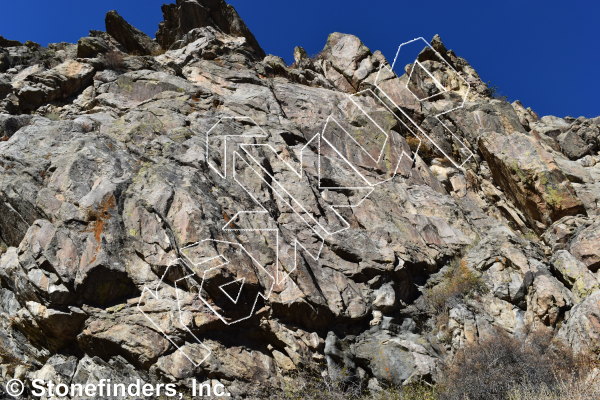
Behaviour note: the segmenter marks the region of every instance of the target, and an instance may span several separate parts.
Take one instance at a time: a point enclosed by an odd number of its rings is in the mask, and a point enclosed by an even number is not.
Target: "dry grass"
[[[401,387],[390,387],[377,391],[370,392],[367,388],[365,383],[356,382],[352,383],[337,381],[333,380],[327,376],[323,377],[316,371],[305,371],[294,376],[289,380],[282,391],[276,395],[268,398],[275,400],[437,400],[438,398],[434,387],[426,383],[416,383]]]
[[[569,379],[558,383],[553,389],[546,386],[542,386],[529,384],[522,385],[511,390],[508,395],[508,400],[585,400],[600,399],[600,370],[596,369],[589,373],[589,375],[582,379]]]
[[[297,376],[290,380],[281,392],[267,398],[275,400],[492,400],[496,399],[511,400],[595,400],[600,399],[600,370],[596,369],[593,373],[588,374],[583,378],[578,378],[573,375],[563,379],[558,379],[552,384],[536,382],[531,384],[523,383],[518,384],[513,382],[507,386],[505,391],[499,396],[495,395],[493,391],[496,386],[492,383],[488,386],[483,387],[479,394],[463,390],[452,392],[442,385],[434,386],[425,383],[413,384],[398,388],[389,388],[370,393],[366,388],[357,386],[343,386],[319,376]],[[482,375],[483,371],[473,370],[465,371],[465,374]],[[545,359],[540,359],[540,363],[544,363]],[[498,374],[503,372],[499,369]]]
[[[166,50],[161,47],[159,47],[152,51],[151,56],[155,57],[158,56],[165,54],[167,50]]]

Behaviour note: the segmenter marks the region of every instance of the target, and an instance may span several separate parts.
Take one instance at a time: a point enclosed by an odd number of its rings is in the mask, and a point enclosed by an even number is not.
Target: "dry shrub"
[[[418,138],[418,137],[411,135],[406,135],[405,139],[410,148],[413,153],[417,153],[424,161],[429,161],[436,157],[436,153],[434,149],[430,146],[427,140]]]
[[[113,50],[104,54],[103,59],[103,63],[106,68],[113,70],[118,71],[123,69],[125,64],[124,61],[124,54],[119,51]]]
[[[390,387],[374,392],[369,392],[365,385],[358,382],[348,384],[348,382],[336,381],[329,377],[320,375],[317,370],[306,370],[290,376],[282,391],[269,397],[269,399],[276,400],[438,400],[435,387],[427,383],[416,382],[399,388],[395,387]]]
[[[403,386],[401,390],[399,399],[406,400],[437,400],[438,396],[437,391],[435,387],[427,383],[414,383],[409,385]],[[378,398],[373,396],[373,399],[378,399],[385,400],[394,398],[387,397],[387,392],[383,392],[384,396]]]
[[[584,376],[585,372],[570,350],[561,343],[552,339],[551,333],[533,332],[521,341],[504,333],[499,331],[494,336],[475,344],[469,345],[460,351],[442,373],[444,377],[441,386],[441,400],[507,400],[517,390],[536,390],[540,393],[557,391],[564,382],[575,381]]]
[[[450,265],[448,270],[444,275],[442,280],[439,284],[428,289],[425,293],[425,300],[427,305],[434,314],[440,316],[444,314],[450,308],[456,305],[469,296],[479,295],[486,292],[487,288],[481,277],[479,276],[469,268],[463,259],[453,261]]]
[[[163,49],[162,47],[158,47],[151,52],[151,56],[155,56],[153,57],[159,56],[165,54],[167,50]]]
[[[285,384],[283,390],[275,396],[269,398],[276,400],[331,400],[354,399],[360,399],[363,392],[363,388],[361,384],[350,385],[346,382],[333,379],[327,376],[321,376],[317,368],[308,368],[292,373]]]

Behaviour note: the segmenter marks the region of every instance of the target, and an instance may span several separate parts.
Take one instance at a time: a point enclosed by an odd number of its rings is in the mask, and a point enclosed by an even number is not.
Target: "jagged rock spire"
[[[158,43],[165,49],[174,48],[178,47],[177,42],[187,33],[193,29],[208,26],[212,26],[220,30],[225,33],[246,38],[250,47],[254,49],[258,57],[262,58],[266,55],[254,36],[247,27],[234,8],[222,0],[177,0],[175,4],[167,4],[162,6],[164,21],[160,23],[156,36]]]
[[[155,53],[159,48],[158,44],[146,34],[131,25],[121,16],[114,10],[107,12],[105,19],[106,31],[130,53],[141,55],[149,55]]]

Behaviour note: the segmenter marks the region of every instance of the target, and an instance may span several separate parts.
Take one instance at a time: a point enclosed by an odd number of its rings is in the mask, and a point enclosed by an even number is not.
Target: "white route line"
[[[444,59],[440,53],[436,50],[422,37],[418,37],[403,43],[399,46],[391,66],[382,66],[378,72],[375,81],[375,86],[395,107],[399,111],[408,119],[419,132],[422,135],[442,153],[457,169],[464,170],[463,167],[474,155],[470,149],[441,119],[442,116],[456,110],[463,108],[471,90],[471,86],[467,80],[453,67]],[[465,94],[461,96],[462,98],[460,105],[449,110],[444,111],[434,116],[440,123],[462,147],[469,155],[460,165],[440,147],[416,122],[412,120],[402,108],[392,100],[391,96],[380,86],[380,79],[381,71],[385,68],[389,69],[392,74],[398,76],[394,71],[394,67],[398,60],[402,47],[421,40],[429,49],[433,51],[442,63],[452,70],[455,74],[467,87]],[[433,75],[425,66],[416,59],[413,64],[405,86],[408,91],[420,102],[426,101],[441,94],[449,92]],[[425,98],[421,99],[410,89],[409,84],[414,70],[417,63],[426,74],[432,78],[435,84],[441,91]]]
[[[235,305],[238,302],[242,291],[243,286],[245,282],[245,278],[243,278],[245,277],[239,278],[232,281],[219,286],[219,288]],[[238,292],[235,299],[223,288],[225,287],[236,283],[241,281],[240,286]]]
[[[248,252],[242,244],[233,242],[211,239],[206,239],[199,242],[186,246],[182,250],[188,249],[197,246],[202,243],[207,242],[226,244],[232,246],[237,246],[252,260],[253,264],[265,273],[270,278],[271,282],[270,286],[265,289],[267,294],[258,293],[255,298],[250,311],[247,316],[242,317],[234,321],[229,321],[207,301],[203,295],[203,291],[206,280],[206,275],[211,271],[221,268],[224,264],[229,264],[229,260],[225,263],[210,268],[204,271],[199,289],[199,298],[221,321],[227,325],[232,325],[247,319],[253,315],[260,296],[266,300],[270,297],[275,283],[274,276],[259,262]],[[219,287],[236,306],[238,301],[234,301],[221,287],[236,282],[242,281],[240,289],[237,298],[239,298],[244,285],[245,278],[238,278]],[[182,254],[191,265],[197,266],[205,263],[215,258],[213,257],[196,264],[191,261],[183,252]],[[193,270],[191,274],[178,280],[188,279],[197,274]],[[226,258],[220,254],[218,257]]]
[[[422,143],[420,138],[371,88],[347,97],[385,138],[377,157],[372,156],[366,148],[331,115],[327,119],[322,131],[313,136],[299,151],[299,168],[293,168],[269,143],[237,143],[241,153],[235,149],[230,158],[228,154],[228,143],[235,138],[267,139],[269,135],[249,116],[222,116],[206,133],[205,157],[208,166],[224,180],[231,176],[261,210],[239,210],[221,229],[225,232],[266,232],[275,234],[275,271],[271,273],[249,253],[242,244],[223,240],[205,239],[182,248],[176,264],[167,267],[154,290],[144,286],[137,308],[164,337],[194,365],[198,366],[210,356],[211,350],[193,333],[184,320],[180,294],[181,281],[187,281],[188,285],[199,289],[198,297],[224,324],[231,325],[246,320],[254,314],[257,303],[261,296],[266,302],[272,293],[275,285],[282,285],[297,268],[299,249],[303,249],[308,256],[317,261],[324,247],[325,238],[349,229],[349,224],[336,209],[358,207],[372,194],[377,186],[390,180],[397,174],[401,162],[406,157],[414,163]],[[203,295],[207,274],[231,263],[223,254],[207,258],[198,263],[193,263],[183,251],[208,242],[239,247],[271,281],[264,293],[258,292],[248,314],[234,321],[227,320]],[[340,190],[365,191],[356,204],[331,204],[327,207],[341,222],[342,228],[334,231],[328,229],[295,198],[291,195],[284,185],[273,176],[251,152],[252,149],[265,148],[271,151],[280,162],[299,179],[303,178],[303,159],[306,148],[316,142],[317,152],[318,190]],[[398,158],[390,177],[372,183],[327,137],[327,129],[334,124],[376,164],[381,164],[387,146],[394,146],[388,134],[361,106],[355,99],[365,94],[376,100],[402,123],[420,142],[411,156],[403,150],[399,155],[390,150],[390,156]],[[290,246],[293,251],[293,266],[288,271],[280,264],[281,236],[280,229],[267,226],[255,228],[237,228],[235,222],[245,215],[259,214],[269,216],[269,212],[245,184],[243,177],[236,174],[236,165],[243,164],[261,180],[307,226],[307,232],[317,237],[317,251],[313,253],[296,237]],[[175,265],[180,265],[191,273],[174,281],[179,325],[208,353],[198,362],[189,354],[148,315],[141,306],[147,297],[160,300],[159,288],[163,283],[169,269]],[[321,155],[321,141],[325,142],[344,163],[364,181],[364,186],[348,187],[338,187],[322,186]],[[219,124],[227,120],[243,121],[260,130],[259,134],[230,134],[218,136],[223,139],[222,170],[211,161],[210,138]],[[440,116],[463,107],[470,89],[469,83],[454,70],[429,43],[421,37],[401,44],[396,53],[391,69],[392,74],[401,49],[405,45],[421,40],[466,83],[468,88],[460,106],[435,116],[460,144],[470,152],[467,146],[441,121]],[[471,158],[473,153],[459,166],[391,98],[378,84],[383,66],[376,76],[375,86],[408,121],[447,158],[460,169]],[[241,277],[218,287],[236,307],[245,284],[245,278]],[[197,274],[189,265],[198,267],[219,258],[225,261],[205,270],[199,287],[193,279]],[[416,64],[428,74],[442,93],[448,92],[435,77],[416,59],[411,71],[411,77]],[[223,289],[227,286],[238,282],[240,286],[235,299]],[[420,100],[408,87],[409,79],[405,87],[421,102],[441,93]],[[230,162],[233,173],[229,173],[228,166]],[[265,176],[271,178],[269,183]]]
[[[336,208],[358,207],[374,192],[375,186],[391,179],[396,175],[400,164],[405,157],[411,157],[403,151],[399,156],[391,177],[380,182],[371,183],[365,176],[327,137],[327,128],[334,124],[338,127],[375,163],[381,163],[387,144],[391,145],[388,134],[353,98],[367,92],[385,106],[386,105],[370,90],[354,95],[347,95],[352,102],[383,135],[384,139],[377,157],[373,157],[355,137],[351,134],[332,116],[328,117],[322,131],[314,136],[300,149],[299,164],[297,169],[284,159],[270,143],[238,144],[239,151],[234,151],[230,161],[226,149],[229,140],[235,137],[267,139],[268,135],[252,118],[244,116],[238,117],[223,117],[206,133],[207,163],[221,178],[231,177],[235,181],[261,210],[240,210],[220,229],[230,232],[241,231],[270,232],[275,234],[276,249],[274,283],[281,286],[298,267],[298,250],[303,249],[306,254],[316,261],[324,248],[325,238],[341,232],[349,228],[350,224],[341,215]],[[336,230],[330,229],[307,209],[305,205],[293,196],[282,182],[261,163],[251,150],[260,149],[269,152],[289,171],[302,180],[304,171],[303,160],[305,148],[317,142],[318,189],[366,191],[356,204],[332,204],[327,207],[339,220],[342,226]],[[243,165],[248,171],[254,173],[260,180],[262,184],[270,188],[273,194],[299,218],[313,238],[317,239],[317,250],[310,249],[296,237],[290,245],[294,255],[293,265],[287,271],[281,264],[281,240],[279,228],[261,227],[251,229],[235,227],[235,223],[244,215],[259,214],[269,215],[268,211],[253,193],[237,170],[239,165]],[[321,141],[325,142],[335,153],[365,184],[359,186],[330,187],[322,185],[321,157],[323,158]],[[262,131],[262,135],[234,134],[221,135],[225,140],[222,163],[223,173],[210,160],[210,135],[223,120],[236,119],[250,122]],[[254,310],[245,318],[231,322],[222,317],[213,306],[202,298],[203,302],[228,325],[238,322],[251,316]],[[228,296],[234,304],[238,301]],[[270,292],[263,298],[268,299]]]
[[[423,64],[416,59],[413,64],[409,75],[407,81],[406,87],[417,100],[421,102],[427,100],[444,93],[449,92],[434,76],[429,70],[427,70]],[[435,85],[439,91],[434,94],[423,98],[419,98],[416,94],[409,89],[408,86],[412,78],[415,69],[415,65],[419,67],[433,80]]]
[[[230,139],[235,137],[252,138],[267,138],[268,134],[250,117],[244,116],[237,117],[229,116],[221,117],[206,133],[206,139],[205,154],[208,155],[210,151],[209,148],[209,137],[211,132],[222,122],[226,120],[244,120],[249,121],[255,126],[262,131],[262,134],[257,135],[253,134],[229,135],[219,136],[224,138],[225,143],[223,147],[223,164],[224,171],[223,173],[215,166],[210,161],[207,156],[206,160],[210,168],[218,174],[221,178],[226,179],[227,177],[227,143]]]
[[[159,286],[161,285],[165,277],[166,273],[170,267],[168,267],[156,286],[155,291],[147,287],[144,287],[136,308],[152,325],[157,331],[161,332],[164,337],[189,361],[196,367],[203,363],[210,356],[212,352],[188,327],[186,323],[184,323],[180,304],[179,291],[177,287],[177,282],[175,283],[176,287],[175,291],[177,298],[177,302],[178,320],[182,328],[189,333],[200,346],[202,346],[207,353],[200,361],[196,361],[194,356],[189,354],[168,334],[145,312],[142,306],[148,296],[155,300],[161,300],[158,291]]]

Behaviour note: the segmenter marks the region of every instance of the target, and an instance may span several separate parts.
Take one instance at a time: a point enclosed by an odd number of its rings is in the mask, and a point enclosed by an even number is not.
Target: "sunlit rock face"
[[[222,1],[184,0],[163,7],[164,19],[154,40],[133,27],[115,12],[106,14],[106,32],[94,31],[74,44],[39,45],[0,40],[0,376],[84,383],[91,379],[173,382],[191,391],[191,378],[224,384],[232,395],[259,399],[282,390],[298,374],[312,369],[340,382],[361,382],[372,388],[438,378],[439,367],[462,347],[502,330],[516,337],[533,328],[549,328],[577,352],[600,349],[599,307],[600,269],[600,120],[541,117],[522,105],[494,98],[468,62],[446,48],[439,37],[423,43],[411,65],[391,65],[380,52],[371,52],[356,36],[331,33],[321,53],[311,58],[299,47],[292,65],[264,52],[233,8]]]

